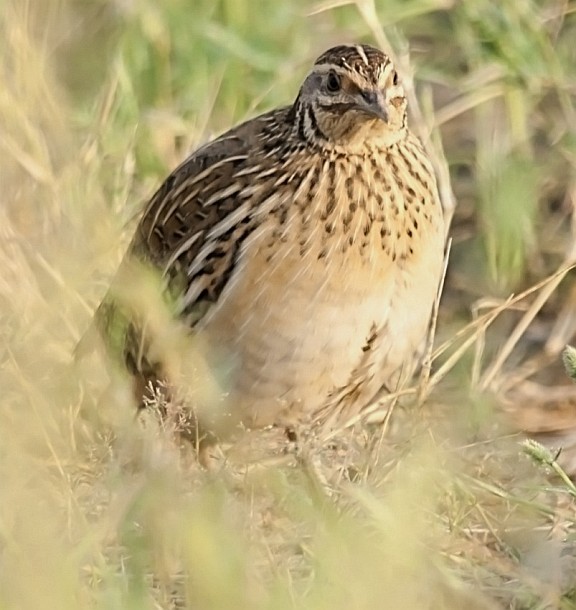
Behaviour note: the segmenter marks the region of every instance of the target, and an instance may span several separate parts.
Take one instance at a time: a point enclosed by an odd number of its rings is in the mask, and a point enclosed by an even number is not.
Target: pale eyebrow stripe
[[[319,74],[324,74],[333,71],[341,75],[347,75],[348,71],[342,66],[335,64],[322,64],[314,66],[312,72]],[[344,65],[350,69],[348,63]]]

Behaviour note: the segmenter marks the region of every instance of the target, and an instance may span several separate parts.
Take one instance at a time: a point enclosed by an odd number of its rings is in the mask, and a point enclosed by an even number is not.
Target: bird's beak
[[[387,123],[389,118],[383,93],[379,91],[368,90],[366,91],[362,91],[360,99],[357,104],[357,109],[375,118],[377,118]]]

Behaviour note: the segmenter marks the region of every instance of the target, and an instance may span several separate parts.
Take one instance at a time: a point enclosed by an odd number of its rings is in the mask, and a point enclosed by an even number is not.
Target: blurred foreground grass
[[[558,351],[574,332],[573,290],[556,275],[513,304],[498,298],[529,288],[574,260],[573,208],[576,201],[576,44],[576,4],[568,2],[418,0],[344,3],[270,2],[263,0],[167,0],[3,1],[0,19],[0,179],[2,198],[0,209],[0,609],[157,608],[575,608],[573,499],[567,486],[555,486],[520,452],[519,439],[494,411],[495,402],[544,371],[553,380]],[[450,339],[432,378],[432,393],[424,408],[398,414],[401,431],[392,431],[366,456],[359,483],[342,487],[338,507],[314,499],[301,472],[288,468],[262,468],[239,482],[210,477],[160,433],[135,427],[124,384],[107,396],[108,372],[99,357],[75,367],[70,356],[122,255],[139,209],[166,173],[195,145],[262,109],[291,102],[310,61],[328,45],[347,39],[386,43],[386,37],[404,59],[408,44],[422,109],[419,130],[442,140],[458,202],[452,230],[454,242],[437,343]],[[476,323],[466,327],[472,309]]]

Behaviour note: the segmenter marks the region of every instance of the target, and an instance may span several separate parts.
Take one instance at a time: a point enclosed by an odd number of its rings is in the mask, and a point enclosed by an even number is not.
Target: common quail
[[[241,422],[249,428],[304,420],[330,429],[361,413],[383,387],[392,390],[415,369],[427,330],[443,267],[444,222],[433,169],[420,141],[407,128],[407,100],[394,65],[384,53],[370,45],[339,45],[321,54],[306,77],[293,104],[263,114],[236,127],[195,151],[168,177],[146,207],[123,266],[126,272],[135,262],[154,271],[179,332],[190,339],[220,391],[212,401],[194,392],[203,372],[177,377],[165,361],[171,347],[157,348],[159,328],[113,288],[98,312],[100,330],[118,347],[137,384],[139,399],[160,383],[169,388],[188,382],[187,401],[205,426],[220,429]],[[117,288],[128,277],[125,271],[116,281]]]

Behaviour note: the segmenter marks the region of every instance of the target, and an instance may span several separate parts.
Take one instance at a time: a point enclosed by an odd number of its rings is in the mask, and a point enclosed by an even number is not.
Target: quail
[[[115,285],[119,288],[137,264],[159,277],[157,288],[177,325],[176,338],[190,340],[204,365],[180,368],[180,379],[170,364],[170,343],[158,349],[160,328],[113,287],[97,313],[98,324],[107,341],[115,345],[134,379],[140,401],[158,385],[169,388],[188,383],[187,400],[202,424],[219,429],[239,424],[252,428],[297,421],[332,428],[364,412],[379,391],[392,390],[414,370],[427,331],[442,272],[445,228],[433,167],[420,141],[407,127],[407,100],[398,73],[388,55],[365,43],[332,47],[317,58],[292,104],[250,119],[198,149],[170,174],[146,207]],[[197,391],[205,374],[216,380],[216,397]],[[178,352],[181,360],[192,353],[190,349]]]

